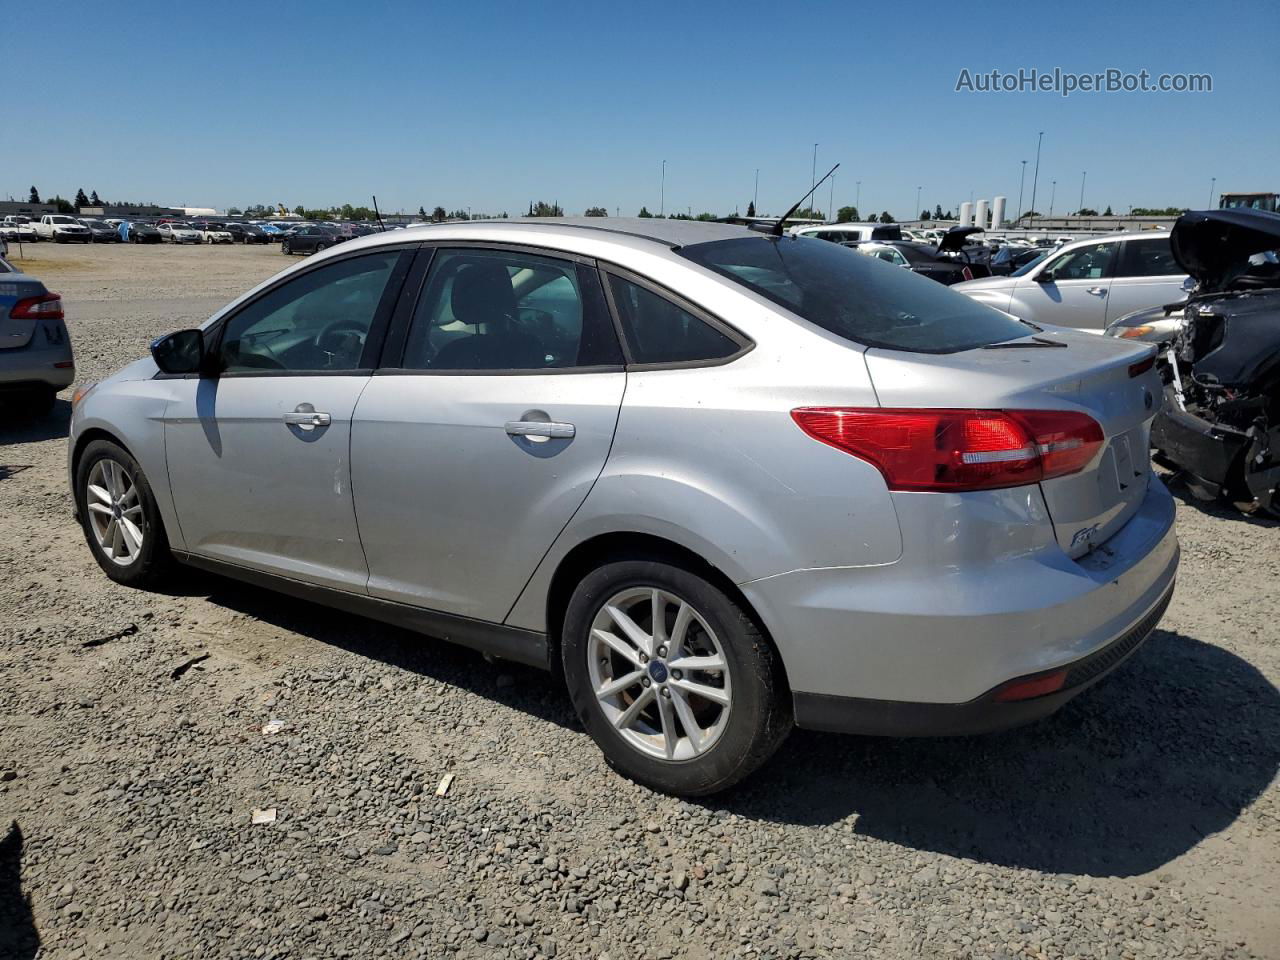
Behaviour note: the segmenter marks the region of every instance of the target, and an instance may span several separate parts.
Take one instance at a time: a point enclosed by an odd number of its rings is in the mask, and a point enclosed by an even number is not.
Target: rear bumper
[[[1172,497],[1154,475],[1142,504],[1125,526],[1087,555],[1073,561],[1057,544],[1037,486],[959,495],[917,494],[894,495],[905,548],[898,562],[872,567],[806,569],[738,585],[777,642],[795,698],[800,725],[857,732],[911,734],[965,732],[1011,726],[1050,712],[1092,682],[1076,670],[1123,639],[1168,601],[1179,562]],[[1064,668],[1077,671],[1067,688],[1041,700],[999,704],[999,710],[988,710],[993,692],[1006,682]]]
[[[16,392],[45,387],[60,390],[70,386],[75,380],[75,371],[73,357],[69,343],[40,350],[29,347],[0,351],[0,391]],[[69,364],[66,366],[56,366],[56,364]]]
[[[1002,684],[981,696],[965,703],[918,703],[799,693],[793,694],[796,725],[806,729],[877,736],[906,737],[962,736],[998,732],[1046,718],[1120,666],[1145,642],[1162,617],[1172,597],[1172,587],[1143,618],[1101,650],[1065,666],[1067,679],[1060,691],[1028,699],[1001,703],[996,696]]]

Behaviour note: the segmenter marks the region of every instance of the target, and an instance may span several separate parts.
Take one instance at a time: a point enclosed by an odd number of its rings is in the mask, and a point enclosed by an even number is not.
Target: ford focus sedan
[[[703,222],[595,220],[451,223],[351,240],[265,281],[196,328],[156,340],[151,355],[78,392],[69,445],[69,479],[89,549],[113,581],[149,588],[180,562],[351,611],[562,674],[578,716],[617,771],[662,791],[695,796],[727,788],[763,764],[793,726],[880,735],[949,735],[993,731],[1045,716],[1116,667],[1143,642],[1168,605],[1178,561],[1171,499],[1147,463],[1148,433],[1161,390],[1150,346],[1026,324],[907,271],[828,242]]]

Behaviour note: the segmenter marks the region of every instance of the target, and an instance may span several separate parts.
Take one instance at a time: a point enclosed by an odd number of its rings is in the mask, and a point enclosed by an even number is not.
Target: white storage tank
[[[987,225],[988,207],[988,202],[985,198],[977,201],[974,221],[976,226],[986,229]]]
[[[1007,199],[1005,196],[997,196],[993,199],[992,220],[991,229],[994,231],[1002,228],[1005,216]]]
[[[973,225],[973,206],[972,202],[966,201],[961,203],[960,208],[958,225],[962,227]]]

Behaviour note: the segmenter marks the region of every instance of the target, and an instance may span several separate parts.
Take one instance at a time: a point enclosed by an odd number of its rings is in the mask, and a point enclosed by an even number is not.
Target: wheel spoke
[[[670,685],[688,694],[696,695],[715,703],[724,706],[729,705],[729,696],[724,690],[683,679],[681,680],[671,680]]]
[[[692,621],[693,615],[692,609],[689,604],[682,601],[677,613],[671,634],[669,646],[669,659],[677,657],[684,644],[688,630],[689,625]]]
[[[123,516],[132,518],[133,516],[141,517],[142,513],[142,506],[140,504],[127,508],[123,512]]]
[[[142,532],[131,520],[122,517],[118,522],[128,546],[130,555],[132,556],[137,554],[141,548],[142,544]]]
[[[644,688],[642,693],[614,720],[615,728],[623,729],[631,725],[638,716],[654,698],[654,687]]]
[[[706,656],[690,656],[668,661],[668,667],[685,671],[711,671],[722,672],[726,669],[724,659],[717,654]]]
[[[89,493],[93,495],[101,503],[109,506],[112,502],[112,498],[110,493],[105,487],[96,484],[90,483],[87,488]]]
[[[628,614],[615,605],[607,605],[605,609],[616,624],[633,644],[643,653],[650,657],[653,657],[653,638],[635,623]]]
[[[670,699],[664,696],[658,696],[657,701],[664,742],[665,753],[668,760],[673,759],[679,738],[676,726],[676,719]]]
[[[103,547],[114,555],[116,552],[116,539],[118,535],[118,525],[114,515],[107,525],[100,540]]]
[[[108,489],[111,495],[113,502],[117,499],[120,493],[119,468],[117,464],[111,460],[107,460],[106,465]]]
[[[105,504],[95,502],[91,502],[87,504],[88,511],[108,516],[113,516],[113,512],[111,508]]]
[[[667,604],[663,593],[655,588],[651,593],[652,626],[651,630],[655,649],[667,642],[665,614]]]
[[[700,753],[702,748],[701,730],[695,718],[685,695],[678,687],[670,686],[671,702],[693,750],[695,754]]]
[[[636,666],[640,666],[639,656],[637,651],[618,636],[609,631],[596,628],[592,632],[593,636],[598,640],[608,645],[610,648]]]
[[[643,671],[636,670],[606,684],[596,692],[596,697],[602,700],[616,695],[640,682],[644,675]]]
[[[138,500],[137,485],[131,485],[123,494],[120,499],[121,507],[130,504],[137,504]]]

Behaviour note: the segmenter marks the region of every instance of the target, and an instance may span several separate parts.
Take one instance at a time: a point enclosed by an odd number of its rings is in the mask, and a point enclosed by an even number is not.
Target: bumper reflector
[[[1013,681],[1000,688],[993,698],[998,702],[1005,702],[1026,700],[1056,692],[1062,689],[1067,679],[1068,672],[1065,668],[1050,673]]]

